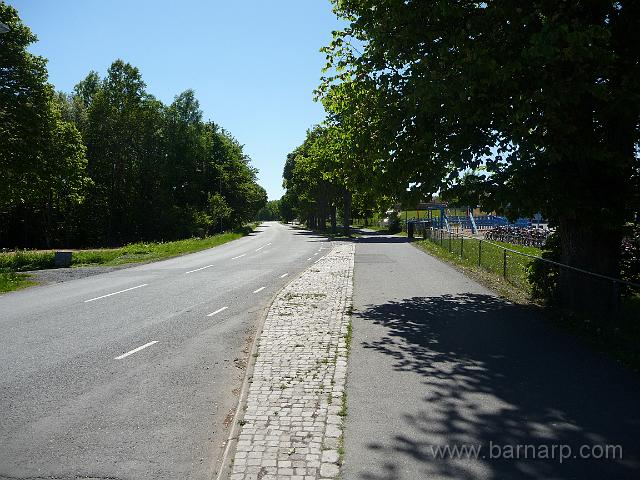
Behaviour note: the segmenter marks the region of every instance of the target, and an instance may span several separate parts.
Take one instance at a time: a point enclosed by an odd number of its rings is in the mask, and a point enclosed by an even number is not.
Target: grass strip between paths
[[[465,238],[463,246],[458,239],[452,239],[451,252],[447,237],[441,244],[434,240],[416,240],[413,245],[455,266],[469,277],[490,288],[501,296],[515,303],[534,305],[531,296],[531,286],[528,280],[528,267],[532,260],[528,258],[512,255],[509,260],[506,280],[503,274],[502,253],[495,247],[483,241],[482,265],[478,267],[477,241],[469,241]],[[640,373],[640,352],[636,347],[640,339],[640,324],[636,321],[640,316],[640,295],[636,294],[623,299],[620,312],[615,320],[616,328],[612,331],[606,331],[590,320],[573,316],[552,308],[541,310],[556,324],[587,341],[593,349],[611,357],[633,371]],[[532,255],[539,255],[539,249],[500,242],[501,246]]]

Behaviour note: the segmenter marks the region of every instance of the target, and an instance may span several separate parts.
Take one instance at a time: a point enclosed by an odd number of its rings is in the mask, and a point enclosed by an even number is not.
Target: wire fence
[[[640,284],[602,275],[533,255],[522,252],[496,244],[490,241],[431,227],[427,222],[416,222],[413,231],[417,234],[447,250],[450,254],[454,254],[461,258],[466,264],[476,266],[481,269],[501,276],[505,281],[529,293],[534,293],[536,287],[541,294],[540,289],[545,286],[534,285],[531,280],[533,269],[537,269],[538,278],[547,279],[557,278],[558,273],[562,268],[579,276],[587,276],[593,283],[592,287],[599,290],[606,289],[610,291],[611,305],[614,309],[622,292],[640,294]]]

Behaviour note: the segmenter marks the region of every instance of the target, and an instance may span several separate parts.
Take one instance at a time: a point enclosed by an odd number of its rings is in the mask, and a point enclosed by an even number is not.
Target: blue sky
[[[322,106],[313,101],[313,89],[318,85],[325,56],[318,51],[331,40],[331,31],[341,26],[333,14],[329,0],[179,0],[110,0],[106,1],[70,0],[8,0],[40,40],[30,50],[47,58],[50,81],[56,88],[67,92],[92,69],[104,74],[112,61],[121,58],[139,68],[149,92],[169,104],[175,95],[189,88],[194,89],[206,119],[211,119],[231,132],[244,146],[259,171],[259,180],[272,200],[282,195],[281,176],[286,155],[304,140],[306,129],[325,118]]]

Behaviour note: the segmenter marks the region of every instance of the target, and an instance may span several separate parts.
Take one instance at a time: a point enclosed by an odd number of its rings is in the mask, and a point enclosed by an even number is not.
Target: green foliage
[[[287,156],[283,174],[283,185],[287,191],[283,200],[286,209],[291,210],[284,213],[295,215],[299,219],[306,222],[309,227],[324,229],[326,225],[327,219],[331,218],[332,225],[336,223],[337,209],[341,205],[346,191],[344,173],[341,168],[338,148],[340,144],[337,128],[324,126],[317,126],[307,131],[306,141]]]
[[[389,215],[388,220],[388,229],[389,233],[396,233],[401,231],[400,219],[399,214],[395,211],[394,211]]]
[[[640,137],[640,50],[631,46],[640,44],[640,3],[631,1],[561,2],[523,2],[512,0],[485,2],[379,2],[372,0],[333,0],[335,12],[349,23],[325,50],[328,60],[327,73],[318,91],[328,113],[328,122],[341,128],[342,166],[349,172],[348,185],[357,193],[382,192],[403,203],[412,196],[423,197],[448,190],[449,197],[514,217],[539,212],[561,227],[561,261],[613,277],[619,274],[618,252],[624,225],[640,207],[640,163],[637,154]],[[560,297],[567,306],[597,311],[609,302],[609,297],[575,278],[557,283],[564,289]]]
[[[531,293],[533,298],[549,305],[553,305],[558,303],[558,268],[541,261],[537,260],[532,263],[529,273],[529,282],[532,287]],[[556,262],[560,262],[560,238],[558,234],[554,232],[547,240],[542,252],[541,257]]]
[[[279,215],[281,220],[285,222],[290,222],[296,218],[295,207],[296,200],[293,194],[287,192],[281,198],[279,202]]]
[[[239,229],[238,231],[219,234],[202,238],[192,238],[169,242],[140,242],[129,244],[123,247],[110,249],[80,250],[72,252],[72,266],[95,265],[116,265],[156,260],[199,251],[217,246],[242,237],[249,233],[252,229]],[[0,254],[0,272],[10,273],[55,268],[55,253],[51,251],[19,251]]]
[[[0,271],[7,270],[15,272],[53,268],[55,264],[54,257],[54,252],[23,251],[19,250],[13,253],[4,253],[0,254]]]
[[[0,271],[0,293],[3,293],[27,287],[34,284],[34,282],[30,281],[28,275],[23,274],[19,274],[11,272],[4,272]]]
[[[257,215],[257,219],[261,221],[272,221],[281,219],[280,208],[281,200],[271,200],[259,211]]]
[[[14,9],[0,2],[0,19],[11,27],[10,33],[0,36],[0,168],[4,174],[0,186],[0,246],[41,247],[87,245],[120,245],[141,240],[173,239],[206,235],[222,230],[232,229],[254,219],[256,214],[266,203],[266,191],[256,183],[257,172],[236,139],[214,123],[204,121],[194,91],[188,90],[176,96],[172,104],[167,106],[150,95],[138,69],[122,60],[114,60],[103,79],[94,71],[78,83],[71,94],[55,93],[47,81],[46,60],[28,53],[27,48],[36,38],[20,21]]]
[[[621,259],[621,278],[628,281],[640,284],[640,225],[629,226],[628,233],[623,240],[622,244]]]
[[[82,202],[87,188],[91,183],[86,174],[87,159],[81,137],[74,124],[64,118],[52,87],[47,81],[46,60],[28,52],[28,46],[36,41],[36,37],[20,20],[15,9],[0,2],[0,20],[9,26],[10,32],[0,35],[0,139],[0,169],[3,173],[3,180],[0,184],[0,210],[3,220],[0,224],[0,241],[8,233],[17,230],[21,223],[28,222],[39,231],[44,243],[50,243],[58,222]]]

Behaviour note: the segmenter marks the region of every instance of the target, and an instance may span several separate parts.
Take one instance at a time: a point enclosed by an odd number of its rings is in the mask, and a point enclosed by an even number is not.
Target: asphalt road
[[[0,296],[0,478],[209,479],[214,472],[237,400],[250,340],[271,298],[286,282],[321,256],[325,239],[272,222],[263,224],[253,235],[202,252],[58,284],[32,288]]]
[[[640,409],[640,380],[611,361],[589,350],[582,342],[548,323],[535,311],[505,301],[451,267],[410,245],[405,238],[370,234],[357,240],[355,257],[353,333],[347,382],[348,410],[346,421],[343,478],[347,480],[398,480],[613,479],[640,479]]]

